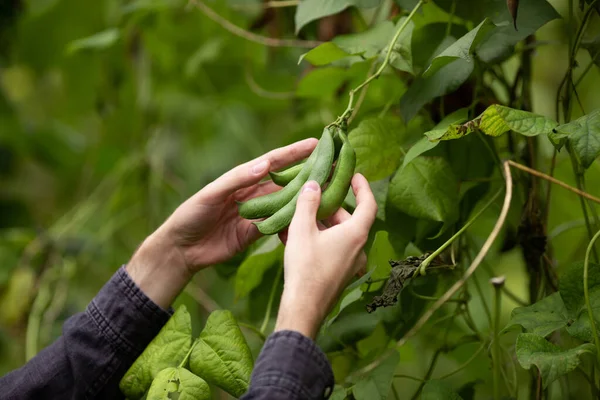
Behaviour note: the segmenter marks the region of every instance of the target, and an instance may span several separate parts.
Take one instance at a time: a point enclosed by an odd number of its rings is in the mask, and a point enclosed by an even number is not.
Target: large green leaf
[[[570,143],[571,148],[580,164],[585,168],[589,168],[600,153],[600,108],[572,122],[558,126],[554,130],[550,135],[555,143],[559,142],[561,139],[565,139]]]
[[[522,367],[529,370],[534,364],[537,367],[542,377],[543,388],[547,388],[550,383],[551,383],[560,377],[574,370],[581,363],[580,356],[586,353],[595,353],[594,345],[587,343],[571,349],[563,349],[549,342],[541,336],[531,333],[522,333],[518,335],[516,342],[516,351],[517,359]]]
[[[357,382],[352,389],[352,391],[356,400],[383,400],[387,399],[391,386],[395,370],[399,360],[399,353],[395,351],[378,365],[369,375],[369,376]]]
[[[462,85],[470,76],[474,68],[474,64],[460,58],[443,67],[433,75],[426,77],[420,77],[415,80],[402,97],[400,103],[400,108],[404,122],[412,119],[423,106],[435,98],[446,94],[452,92]]]
[[[571,335],[582,340],[591,341],[593,338],[588,314],[584,296],[583,283],[583,262],[577,262],[568,266],[561,275],[559,281],[559,292],[569,316],[574,322],[567,329]],[[600,264],[589,263],[588,286],[592,311],[597,323],[600,321]]]
[[[235,289],[236,297],[240,298],[246,296],[254,289],[259,286],[262,281],[264,273],[280,259],[283,253],[283,247],[278,237],[275,235],[264,238],[260,244],[249,254],[240,266],[237,272],[235,282]]]
[[[295,30],[297,34],[306,24],[329,15],[337,14],[347,8],[353,6],[361,8],[372,8],[378,6],[382,0],[302,0],[296,9],[295,20]]]
[[[461,396],[448,384],[442,381],[438,380],[430,380],[426,382],[423,388],[421,396],[421,400],[463,400]]]
[[[120,388],[127,398],[134,400],[141,398],[149,387],[159,371],[169,367],[175,367],[182,361],[191,347],[192,339],[191,335],[192,331],[190,314],[187,311],[186,307],[181,305],[161,330],[158,335],[154,338],[130,368],[120,382]]]
[[[511,130],[517,133],[527,136],[536,136],[542,134],[547,134],[553,130],[558,124],[554,121],[546,117],[529,112],[515,109],[499,105],[492,105],[485,110],[481,117],[479,128],[483,133],[492,136],[499,136]]]
[[[173,399],[184,400],[211,400],[210,386],[204,380],[183,368],[178,368],[170,367],[160,371],[154,379],[152,383],[146,398],[148,400],[169,400]]]
[[[447,225],[456,221],[458,214],[459,197],[458,192],[458,182],[450,166],[446,160],[440,157],[428,157],[422,156],[415,159],[408,165],[394,176],[390,184],[388,195],[388,201],[397,209],[413,217],[443,222]]]
[[[218,310],[211,313],[190,356],[190,370],[205,379],[210,383],[215,384],[235,397],[239,397],[247,391],[253,366],[253,360],[250,350],[242,333],[232,313],[226,310]]]
[[[519,325],[523,327],[526,332],[535,334],[544,337],[555,331],[564,327],[568,324],[569,320],[568,314],[562,299],[559,293],[554,293],[529,306],[515,308],[512,312],[510,321],[504,330],[505,331],[514,326]]]
[[[358,127],[351,131],[348,136],[351,143],[355,150],[357,159],[356,168],[356,172],[362,173],[368,180],[373,181],[379,180],[390,175],[397,169],[401,162],[406,129],[400,120],[396,118],[387,117],[385,118],[374,118],[363,120]]]
[[[380,231],[375,234],[375,238],[368,254],[368,262],[367,267],[368,271],[373,271],[371,278],[373,280],[381,280],[389,277],[391,271],[391,267],[388,261],[397,259],[398,257],[389,241],[387,231]],[[379,289],[383,286],[383,282],[371,283],[370,291],[374,291]],[[365,289],[368,285],[363,285]]]
[[[433,75],[443,67],[455,60],[460,58],[469,63],[473,63],[473,53],[475,49],[492,29],[495,27],[492,22],[486,18],[475,28],[459,39],[437,56],[433,60],[431,64],[424,73],[423,76],[426,77]]]

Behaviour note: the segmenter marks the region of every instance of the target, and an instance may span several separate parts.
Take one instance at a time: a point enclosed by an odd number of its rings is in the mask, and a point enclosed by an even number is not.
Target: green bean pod
[[[283,207],[296,195],[308,178],[311,172],[313,163],[321,145],[320,142],[304,164],[301,170],[291,182],[282,189],[276,192],[266,195],[254,198],[242,203],[238,203],[238,211],[241,216],[246,219],[256,219],[270,217]],[[329,131],[328,129],[324,129],[324,134]]]
[[[349,141],[344,133],[340,131],[340,136],[343,143],[330,183],[322,195],[321,202],[317,214],[317,219],[322,220],[327,218],[334,214],[341,206],[348,192],[355,168],[356,162],[356,157],[355,152]]]
[[[270,172],[270,176],[273,182],[279,186],[285,186],[291,182],[300,172],[305,162],[301,163],[278,172]],[[342,139],[341,139],[339,134],[341,131],[336,126],[333,137],[335,146],[335,150],[334,159],[337,158],[340,151],[343,145]]]
[[[319,185],[323,185],[327,180],[330,174],[334,158],[334,142],[330,130],[326,129],[323,134],[315,151],[313,153],[317,153],[312,170],[307,180],[315,180]],[[285,228],[290,224],[296,209],[297,201],[301,191],[297,191],[296,195],[282,208],[266,220],[254,223],[262,234],[269,235],[277,233]]]
[[[304,166],[304,162],[296,165],[279,172],[269,172],[271,178],[274,183],[280,186],[285,186],[295,178],[300,172]]]

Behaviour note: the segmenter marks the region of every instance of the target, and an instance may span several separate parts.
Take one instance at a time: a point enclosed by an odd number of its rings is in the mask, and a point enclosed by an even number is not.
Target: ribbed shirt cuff
[[[258,358],[253,372],[251,385],[253,389],[276,387],[290,392],[290,398],[307,399],[322,399],[330,397],[334,384],[334,377],[330,364],[322,350],[309,338],[295,331],[279,331],[269,336]]]
[[[139,355],[156,335],[172,315],[173,310],[164,310],[149,299],[133,281],[123,266],[117,271],[87,307],[86,312],[97,326],[99,331],[116,350],[123,351],[135,356]]]

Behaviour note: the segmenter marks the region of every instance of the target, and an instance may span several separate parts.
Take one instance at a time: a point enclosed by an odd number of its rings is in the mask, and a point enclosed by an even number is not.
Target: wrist
[[[156,304],[164,309],[168,308],[185,287],[192,277],[179,250],[165,237],[157,230],[142,243],[126,266],[126,270],[138,287]]]
[[[288,292],[284,289],[279,309],[276,325],[274,331],[290,330],[298,332],[314,340],[327,313],[328,308],[323,303],[314,301],[316,297],[308,295],[299,295],[295,292]]]

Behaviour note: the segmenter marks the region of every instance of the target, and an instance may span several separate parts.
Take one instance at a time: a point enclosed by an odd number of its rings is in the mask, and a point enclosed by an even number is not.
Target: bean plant
[[[74,231],[90,223],[101,210],[116,216],[98,235],[107,240],[128,223],[125,202],[110,193],[133,198],[126,183],[139,173],[149,194],[148,204],[135,212],[153,216],[143,228],[154,228],[189,188],[180,179],[192,181],[195,176],[173,161],[182,149],[168,149],[163,145],[194,124],[194,112],[207,117],[219,110],[213,126],[251,153],[234,153],[235,161],[266,151],[283,128],[291,124],[286,142],[309,136],[319,137],[325,126],[343,126],[356,156],[356,171],[368,178],[380,209],[365,248],[368,258],[366,273],[349,284],[321,328],[316,342],[332,362],[336,383],[331,399],[597,399],[600,395],[600,263],[597,240],[600,236],[597,158],[600,153],[600,109],[595,100],[583,96],[600,66],[600,2],[593,0],[550,2],[546,0],[427,0],[177,1],[119,3],[119,18],[112,18],[106,29],[72,39],[63,50],[70,57],[98,56],[127,51],[133,58],[131,70],[112,67],[137,84],[135,91],[120,93],[107,84],[98,107],[116,127],[127,118],[111,111],[120,101],[143,109],[135,133],[158,129],[145,151],[132,152],[111,167],[87,198],[66,211],[41,234],[12,230],[1,238],[19,251],[0,300],[7,305],[24,292],[30,300],[4,310],[1,319],[15,330],[26,319],[26,357],[31,358],[52,336],[51,331],[67,301],[56,294],[79,274],[77,265],[91,265],[99,245],[92,240],[74,240]],[[267,235],[241,255],[205,277],[226,290],[219,294],[196,280],[176,303],[174,315],[125,375],[119,386],[128,399],[209,399],[221,392],[237,398],[247,390],[255,357],[273,327],[283,276],[283,246],[276,235]],[[188,59],[183,72],[192,83],[211,88],[216,99],[220,88],[229,88],[228,99],[239,95],[238,86],[217,78],[209,64],[223,55],[229,39],[241,50],[221,65],[261,100],[252,106],[278,123],[263,137],[251,130],[257,122],[244,107],[223,102],[208,107],[176,83],[157,89],[163,104],[148,95],[162,73],[173,75],[179,53],[165,48],[154,29],[182,46]],[[543,70],[560,71],[559,84],[550,94],[534,83]],[[202,29],[207,44],[192,52],[193,35],[180,35],[175,20],[185,29]],[[560,24],[565,42],[539,39],[547,27]],[[541,67],[535,63],[551,47],[556,64]],[[356,202],[350,190],[342,205],[351,212]],[[224,164],[200,174],[207,183]],[[293,177],[273,173],[273,180],[288,183]],[[12,89],[7,98],[16,103],[19,94]]]

